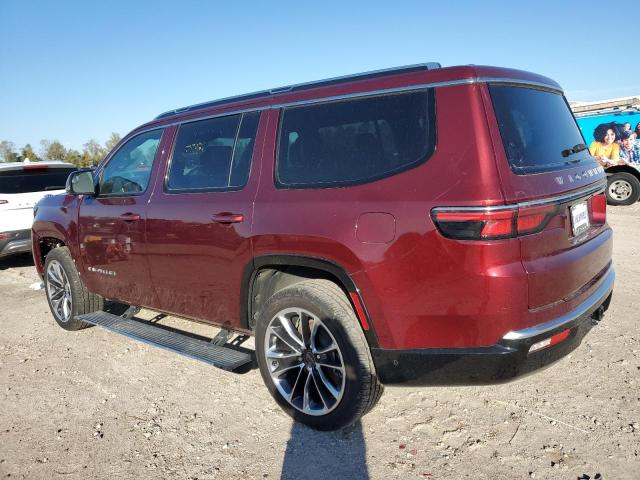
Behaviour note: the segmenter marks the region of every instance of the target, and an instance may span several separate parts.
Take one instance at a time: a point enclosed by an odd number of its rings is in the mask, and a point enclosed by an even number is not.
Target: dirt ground
[[[28,287],[39,280],[28,256],[0,260],[0,478],[87,479],[91,478],[244,479],[363,479],[367,478],[436,479],[482,478],[501,479],[639,479],[640,473],[640,206],[609,208],[609,220],[615,231],[616,287],[611,307],[602,323],[594,328],[577,350],[551,368],[510,384],[488,387],[434,388],[387,388],[378,406],[354,427],[335,433],[319,433],[293,423],[270,398],[257,370],[238,376],[97,328],[68,333],[55,325],[43,292]],[[199,326],[213,336],[215,329]]]

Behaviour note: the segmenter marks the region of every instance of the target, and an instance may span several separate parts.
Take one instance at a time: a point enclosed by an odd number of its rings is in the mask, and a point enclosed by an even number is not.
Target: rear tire
[[[256,355],[263,379],[272,396],[285,412],[298,421],[318,430],[334,430],[350,425],[374,407],[383,392],[383,386],[378,380],[367,342],[353,310],[344,292],[333,282],[326,280],[306,280],[276,292],[266,303],[259,315],[256,327]]]
[[[606,192],[607,202],[612,205],[631,205],[638,201],[640,197],[640,180],[633,174],[626,172],[618,172],[607,177],[607,187]]]
[[[44,280],[47,299],[52,313],[58,325],[66,330],[75,331],[92,326],[77,319],[78,315],[99,311],[103,309],[104,301],[102,297],[92,293],[87,290],[79,276],[77,270],[67,247],[59,247],[50,251],[46,258]]]

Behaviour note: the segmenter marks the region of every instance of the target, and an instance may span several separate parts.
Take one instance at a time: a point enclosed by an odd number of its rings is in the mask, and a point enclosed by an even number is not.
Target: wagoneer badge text
[[[116,272],[93,267],[88,267],[88,270],[92,272],[97,273],[104,275],[111,276],[116,276]]]
[[[604,172],[604,168],[600,165],[599,167],[590,169],[589,170],[585,170],[581,173],[566,175],[567,180],[568,178],[568,183],[573,183],[580,180],[584,178],[592,177],[596,175]],[[565,180],[563,176],[558,176],[554,179],[559,185],[563,185]]]

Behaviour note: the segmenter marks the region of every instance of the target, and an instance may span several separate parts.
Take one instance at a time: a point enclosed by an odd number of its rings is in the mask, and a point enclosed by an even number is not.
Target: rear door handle
[[[243,222],[244,218],[243,214],[236,214],[228,212],[223,212],[212,215],[212,220],[215,222],[225,224],[238,223]]]
[[[121,219],[127,222],[136,221],[140,220],[141,218],[142,217],[138,214],[132,213],[128,212],[130,213],[125,213],[121,215],[120,216]]]

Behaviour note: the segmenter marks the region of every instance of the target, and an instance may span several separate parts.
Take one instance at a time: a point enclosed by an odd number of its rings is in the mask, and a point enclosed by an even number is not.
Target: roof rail
[[[363,72],[349,75],[330,78],[287,86],[269,89],[241,95],[233,96],[176,109],[165,112],[157,116],[155,120],[171,116],[176,114],[198,110],[240,101],[245,101],[253,99],[281,93],[304,90],[333,84],[345,81],[352,81],[368,79],[401,73],[408,73],[413,71],[432,70],[441,68],[441,64],[436,62],[427,62],[429,63],[416,64],[385,69]]]

